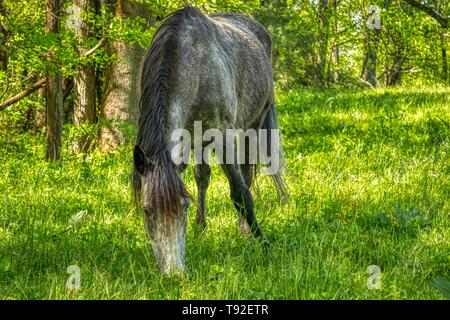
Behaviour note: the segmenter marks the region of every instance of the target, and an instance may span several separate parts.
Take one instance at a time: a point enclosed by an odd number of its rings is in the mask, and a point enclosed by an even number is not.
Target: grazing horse
[[[134,151],[133,186],[136,204],[139,210],[143,209],[144,224],[150,238],[154,254],[162,273],[172,273],[184,270],[185,238],[189,195],[183,182],[183,173],[187,164],[176,164],[173,159],[172,151],[177,142],[170,139],[172,131],[182,129],[194,135],[194,122],[201,121],[204,129],[216,129],[223,133],[228,129],[263,129],[279,131],[274,102],[274,86],[272,74],[271,39],[265,28],[250,17],[232,13],[218,13],[206,15],[194,7],[186,7],[173,13],[165,19],[154,35],[150,48],[143,60],[140,83],[141,91],[139,127]],[[257,237],[266,240],[255,216],[252,196],[249,190],[256,170],[254,163],[239,163],[226,161],[221,166],[229,182],[232,202],[241,216],[241,227],[246,227]],[[198,189],[198,204],[196,222],[205,227],[206,194],[210,179],[211,171],[209,164],[196,159],[195,178]],[[272,177],[279,192],[285,194],[280,172],[275,172]],[[281,143],[274,149],[271,145],[275,145],[273,136],[268,136],[265,140],[273,152],[281,153]]]

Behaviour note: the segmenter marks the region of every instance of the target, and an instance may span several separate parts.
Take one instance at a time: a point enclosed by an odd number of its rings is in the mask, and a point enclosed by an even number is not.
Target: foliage
[[[100,12],[87,12],[86,16],[96,34],[80,43],[69,23],[71,1],[65,1],[65,11],[61,13],[62,29],[58,36],[44,33],[45,14],[44,1],[37,0],[27,1],[4,0],[5,14],[2,18],[10,36],[5,43],[9,60],[8,72],[0,71],[0,91],[3,98],[13,95],[35,81],[49,70],[61,67],[65,77],[71,76],[79,65],[94,61],[97,67],[104,70],[109,63],[116,63],[115,58],[102,48],[86,60],[77,53],[76,46],[91,48],[102,38],[112,41],[120,40],[130,44],[138,43],[143,49],[148,47],[155,29],[166,15],[184,5],[196,5],[205,12],[228,11],[241,12],[252,15],[268,28],[273,38],[274,76],[279,87],[294,88],[299,86],[314,87],[358,87],[362,85],[360,78],[367,42],[367,20],[369,3],[381,7],[381,32],[375,48],[378,62],[378,80],[380,84],[396,84],[445,83],[450,80],[445,79],[444,66],[450,54],[444,59],[442,49],[448,51],[448,30],[443,29],[431,16],[410,6],[404,0],[348,1],[273,0],[197,1],[161,1],[135,0],[147,8],[153,18],[149,20],[141,17],[132,18],[119,18],[115,16],[114,1],[102,6]],[[23,128],[28,115],[27,109],[42,104],[43,100],[37,92],[27,99],[19,101],[14,111],[0,115],[2,123],[11,118],[10,126],[17,122]],[[450,8],[446,2],[434,2],[429,4],[448,17]],[[50,64],[44,57],[50,51],[56,54]],[[400,71],[394,80],[389,76],[395,69]],[[334,59],[332,49],[339,53],[338,60]],[[319,46],[326,48],[325,53],[320,54]],[[325,22],[320,23],[323,10]]]

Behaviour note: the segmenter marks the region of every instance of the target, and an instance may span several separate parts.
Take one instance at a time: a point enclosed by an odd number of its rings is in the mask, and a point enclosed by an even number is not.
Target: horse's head
[[[137,207],[142,208],[144,216],[144,224],[150,238],[154,254],[162,273],[167,274],[171,274],[184,271],[185,241],[185,236],[187,220],[187,215],[188,195],[181,178],[176,169],[167,152],[163,152],[156,156],[149,159],[141,148],[136,145],[134,151],[134,160],[133,181],[136,203]]]

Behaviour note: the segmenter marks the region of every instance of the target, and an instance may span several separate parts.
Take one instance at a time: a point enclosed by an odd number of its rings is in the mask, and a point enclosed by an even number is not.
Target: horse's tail
[[[272,173],[271,177],[277,189],[280,196],[288,203],[288,193],[284,181],[283,177],[284,161],[284,155],[283,151],[282,144],[281,134],[274,102],[272,101],[268,112],[262,124],[261,129],[267,130],[266,146],[267,148],[266,152],[270,153],[273,149],[277,153],[278,161],[278,166],[276,172]],[[273,141],[272,138],[271,130],[275,130],[274,129],[278,131],[278,135],[276,135],[279,141]],[[276,156],[271,154],[270,154],[271,157]]]

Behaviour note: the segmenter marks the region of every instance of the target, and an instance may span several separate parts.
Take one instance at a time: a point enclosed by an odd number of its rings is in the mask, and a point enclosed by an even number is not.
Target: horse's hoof
[[[271,243],[269,239],[264,235],[261,236],[261,241],[263,246],[266,251],[270,251],[271,249]]]

